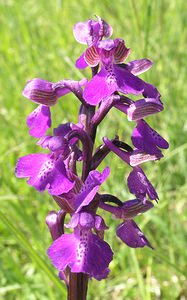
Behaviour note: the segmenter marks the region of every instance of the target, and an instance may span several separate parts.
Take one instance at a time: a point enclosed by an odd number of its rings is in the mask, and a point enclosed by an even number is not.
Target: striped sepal
[[[153,161],[158,160],[162,157],[163,157],[163,155],[157,156],[153,154],[153,155],[146,153],[143,151],[137,149],[135,150],[134,150],[132,155],[130,155],[130,165],[133,167],[137,166],[145,162],[149,161]]]
[[[159,112],[163,110],[163,104],[158,100],[153,99],[149,98],[150,99],[142,99],[137,101],[133,104],[131,104],[127,110],[128,120],[131,121],[136,121],[144,118],[151,115]]]
[[[85,57],[84,58],[87,64],[92,67],[97,66],[100,60],[100,58],[97,50],[95,46],[92,46],[88,48],[85,53]]]
[[[114,56],[114,62],[115,64],[119,64],[123,62],[128,56],[130,53],[130,48],[127,48],[124,43],[124,41],[120,41],[119,40],[118,45],[115,51]]]
[[[55,91],[44,91],[35,89],[31,89],[33,90],[30,90],[29,97],[31,100],[37,103],[49,106],[51,106],[55,104],[57,100],[57,97]]]

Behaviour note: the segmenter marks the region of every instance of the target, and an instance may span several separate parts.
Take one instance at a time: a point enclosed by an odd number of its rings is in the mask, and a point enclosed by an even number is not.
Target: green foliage
[[[165,107],[164,112],[148,120],[170,143],[170,149],[165,152],[165,158],[160,162],[146,164],[145,169],[148,176],[158,190],[160,201],[157,207],[143,216],[138,217],[140,226],[151,241],[156,250],[143,249],[133,250],[123,245],[115,235],[116,220],[111,220],[106,216],[110,229],[106,234],[106,238],[114,250],[115,254],[109,278],[100,282],[94,280],[89,283],[88,300],[113,299],[140,300],[162,299],[166,300],[187,298],[186,289],[187,282],[186,223],[187,208],[186,204],[187,192],[186,172],[187,154],[187,107],[186,102],[187,60],[185,28],[187,16],[187,2],[180,0],[152,0],[128,1],[118,0],[114,2],[107,0],[98,2],[93,0],[71,1],[1,0],[0,5],[0,25],[1,31],[0,54],[0,124],[1,128],[0,167],[0,199],[1,203],[0,226],[1,235],[0,250],[0,298],[8,300],[66,299],[66,287],[58,280],[57,273],[51,266],[45,252],[51,241],[45,222],[45,216],[49,210],[55,209],[55,204],[46,193],[40,195],[33,188],[26,185],[24,181],[14,177],[14,167],[18,157],[41,150],[34,144],[34,139],[29,137],[25,122],[26,117],[36,105],[21,96],[22,90],[27,80],[38,76],[54,82],[64,78],[80,79],[83,75],[75,68],[74,63],[85,47],[76,43],[72,34],[73,24],[97,14],[110,23],[114,29],[114,35],[125,39],[127,46],[131,47],[131,59],[148,57],[156,63],[143,78],[159,87]],[[125,179],[129,171],[112,153],[103,164],[103,168],[112,158],[111,174],[103,188],[124,200],[132,198],[128,192]],[[126,141],[130,143],[130,133],[134,125],[126,120],[122,113],[112,110],[108,117],[99,128],[97,144],[100,145],[103,134],[113,138],[116,132]],[[70,120],[76,122],[78,105],[73,96],[69,95],[61,100],[53,110],[55,127],[59,122]],[[84,75],[91,76],[86,69]]]

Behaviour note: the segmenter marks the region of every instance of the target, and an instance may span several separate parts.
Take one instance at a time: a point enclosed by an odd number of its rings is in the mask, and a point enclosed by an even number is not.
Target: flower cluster
[[[86,45],[86,49],[76,62],[76,67],[80,69],[91,67],[93,78],[89,81],[86,77],[80,81],[65,79],[55,83],[38,78],[28,81],[22,95],[39,105],[27,118],[27,123],[30,135],[38,139],[37,144],[43,148],[47,149],[48,153],[35,153],[24,156],[19,159],[16,166],[16,176],[20,178],[28,178],[27,183],[32,186],[40,192],[47,190],[59,207],[60,211],[50,211],[46,219],[53,241],[47,252],[52,263],[59,271],[59,277],[65,280],[68,270],[75,273],[84,273],[99,280],[106,278],[109,272],[108,266],[114,255],[109,245],[104,239],[104,231],[108,229],[102,217],[97,214],[97,209],[103,210],[112,214],[121,221],[116,230],[117,236],[127,245],[134,248],[147,246],[152,247],[148,240],[134,221],[136,216],[153,208],[153,201],[158,199],[157,192],[147,177],[140,165],[145,162],[159,160],[163,157],[161,150],[169,147],[167,141],[153,129],[149,125],[144,119],[163,110],[163,104],[160,100],[161,96],[156,87],[142,80],[138,75],[148,70],[153,64],[149,59],[140,59],[124,63],[130,53],[130,49],[126,47],[124,40],[118,38],[113,40],[109,39],[112,34],[112,27],[99,17],[97,19],[77,23],[74,27],[74,36],[77,41]],[[108,166],[101,173],[96,169],[110,152],[114,152],[120,159],[130,167],[130,173],[126,182],[130,192],[135,198],[124,202],[112,195],[98,193],[99,189],[110,174],[110,170]],[[94,144],[98,126],[112,108],[122,111],[127,117],[128,121],[136,122],[131,138],[132,146],[120,140],[117,135],[111,140],[104,136],[101,146],[95,149]],[[77,124],[68,123],[60,125],[53,130],[53,135],[46,135],[47,130],[52,126],[50,108],[58,103],[58,99],[69,93],[73,93],[80,103],[79,115]],[[65,220],[68,213],[71,220],[66,225]],[[138,99],[134,102],[129,95],[136,95]],[[79,163],[82,167],[82,172],[76,170]],[[64,232],[66,227],[70,233]]]

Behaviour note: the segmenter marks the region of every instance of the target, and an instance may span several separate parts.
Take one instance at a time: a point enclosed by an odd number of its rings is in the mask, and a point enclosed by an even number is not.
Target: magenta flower
[[[117,101],[114,103],[114,107],[115,107],[126,114],[129,121],[137,121],[142,119],[146,117],[157,113],[162,111],[164,108],[164,107],[160,100],[155,98],[143,98],[145,99],[140,99],[135,102],[132,101],[130,104],[125,103],[122,101]]]
[[[170,146],[169,145],[167,141],[153,129],[143,120],[139,120],[136,127],[133,132],[131,137],[133,145],[140,150],[144,151],[152,155],[155,155],[162,158],[162,154],[160,149],[158,148],[166,149]]]
[[[42,146],[42,148],[47,148],[51,151],[60,153],[64,157],[66,157],[69,152],[69,142],[66,138],[67,134],[71,132],[73,129],[74,125],[70,123],[65,123],[67,124],[62,124],[57,127],[59,128],[54,128],[54,135],[52,136],[43,136],[37,143],[37,144]],[[73,141],[76,142],[77,140],[77,139]]]
[[[142,199],[144,202],[145,204],[146,200],[146,194],[150,199],[151,200],[157,200],[158,198],[157,192],[156,191],[150,182],[141,168],[137,166],[138,167],[135,167],[128,177],[127,181],[129,189],[130,192],[135,195],[138,199]]]
[[[152,155],[148,154],[142,150],[140,150],[136,149],[131,151],[126,151],[119,148],[121,147],[118,147],[113,143],[105,137],[104,136],[103,140],[106,146],[113,152],[118,156],[125,162],[131,166],[134,167],[148,161],[153,161],[158,160],[163,156],[161,155],[156,156],[155,154]]]
[[[96,46],[91,46],[86,50],[84,58],[88,65],[92,67],[96,66],[101,61],[102,65],[100,72],[96,75],[93,78],[86,86],[83,95],[87,103],[92,105],[96,105],[103,99],[108,97],[116,91],[121,92],[125,94],[133,94],[137,95],[142,93],[144,88],[144,84],[142,80],[132,74],[125,66],[123,67],[120,65],[128,56],[131,50],[125,47],[124,41],[120,39],[113,40],[109,40],[101,41],[96,48]]]
[[[63,159],[57,157],[56,159],[54,155],[46,154],[30,154],[20,158],[19,159],[16,166],[16,176],[19,178],[24,178],[28,177],[29,179],[27,182],[28,184],[34,186],[38,191],[43,192],[46,188],[50,194],[57,195],[70,191],[73,187],[74,183],[68,178]]]
[[[81,87],[85,85],[88,79],[84,79],[80,81],[68,80],[63,80],[56,83],[52,83],[45,80],[38,78],[36,78],[29,81],[23,91],[23,95],[27,98],[36,103],[42,104],[31,113],[27,118],[27,124],[30,129],[29,133],[36,138],[42,137],[46,132],[49,127],[51,127],[51,118],[50,111],[49,107],[55,105],[59,97],[63,96],[68,93],[72,92],[79,97],[79,100],[82,100],[82,94],[83,92]]]
[[[22,94],[26,97],[39,105],[27,118],[27,123],[30,135],[40,139],[37,144],[50,153],[36,153],[27,155],[18,159],[15,172],[18,178],[27,178],[27,183],[40,192],[47,191],[59,207],[60,211],[51,210],[45,219],[53,241],[47,252],[52,263],[59,271],[59,278],[64,281],[68,289],[68,299],[86,299],[88,277],[100,280],[107,277],[109,270],[109,265],[113,257],[113,253],[110,247],[104,240],[104,233],[107,228],[103,218],[97,215],[98,208],[110,213],[116,218],[121,220],[116,230],[117,236],[128,246],[134,248],[147,246],[153,248],[134,220],[136,216],[146,212],[154,206],[152,200],[158,200],[157,192],[140,167],[142,163],[158,160],[163,157],[161,150],[168,148],[168,142],[145,122],[144,118],[162,111],[164,107],[161,101],[161,95],[155,86],[140,79],[138,75],[148,70],[153,63],[145,58],[124,63],[130,52],[123,39],[117,38],[113,40],[109,39],[113,30],[111,26],[96,15],[97,19],[77,23],[74,27],[74,35],[76,40],[82,44],[86,44],[87,48],[76,62],[76,66],[80,69],[91,67],[92,78],[89,82],[86,78],[79,81],[68,79],[64,79],[55,83],[38,78],[28,81]],[[109,167],[102,168],[101,164],[110,151],[114,152],[122,161],[132,168],[127,180],[128,190],[137,198],[123,202],[115,196],[108,194],[99,194],[99,189],[111,173]],[[113,107],[114,107],[126,114],[128,120],[138,122],[131,137],[134,150],[128,143],[128,135],[125,141],[120,140],[116,131],[114,139],[103,138],[103,143],[96,147],[95,143],[98,126]],[[51,127],[51,118],[50,107],[58,103],[59,98],[71,92],[79,102],[80,106],[76,124],[70,123],[61,124],[50,133],[46,134],[47,130]],[[131,94],[137,96],[136,101],[129,98]],[[65,224],[66,216],[70,219],[69,224]]]
[[[42,104],[47,106],[51,106],[55,105],[58,99],[59,98],[71,92],[80,93],[81,89],[82,88],[80,87],[85,85],[87,81],[86,79],[80,80],[82,81],[67,80],[63,80],[56,83],[49,82],[49,81],[38,78],[35,78],[29,81],[28,81],[23,91],[23,96],[38,104]]]
[[[59,271],[63,271],[69,265],[71,272],[80,273],[84,273],[99,280],[106,278],[109,272],[108,266],[113,256],[112,250],[108,244],[96,235],[92,233],[92,229],[96,229],[98,231],[103,231],[108,227],[104,226],[103,227],[104,221],[97,222],[95,216],[89,213],[84,212],[82,213],[74,214],[70,222],[69,227],[74,229],[74,233],[70,234],[64,234],[53,242],[53,244],[49,247],[48,251],[48,255],[52,263]],[[102,219],[101,217],[97,216],[97,220],[98,218]]]
[[[130,247],[134,248],[147,246],[153,249],[153,248],[150,243],[147,239],[143,233],[137,225],[133,220],[127,220],[129,221],[125,221],[118,226],[116,230],[117,236],[126,244]]]
[[[132,219],[138,215],[145,212],[154,207],[152,203],[150,201],[146,201],[146,203],[143,203],[142,200],[138,199],[134,199],[132,200],[126,201],[119,206],[114,206],[101,202],[100,203],[100,207],[105,210],[111,213],[115,216],[115,218],[123,219],[125,221],[119,225],[118,226],[116,230],[116,233],[119,238],[126,244],[130,247],[134,248],[147,246],[152,248],[152,247],[146,238],[137,225]],[[105,202],[106,200],[107,196],[106,198],[105,196]],[[101,200],[102,198],[102,194],[101,196]]]

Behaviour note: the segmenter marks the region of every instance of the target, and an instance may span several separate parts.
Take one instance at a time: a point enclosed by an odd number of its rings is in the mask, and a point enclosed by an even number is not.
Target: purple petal
[[[55,240],[49,248],[47,252],[48,255],[52,263],[58,270],[62,271],[76,259],[76,249],[78,245],[78,241],[74,235],[72,234],[63,234],[62,236]]]
[[[37,144],[42,146],[42,148],[47,148],[51,151],[53,152],[58,151],[60,150],[62,155],[66,157],[69,152],[69,148],[68,141],[62,137],[60,136],[44,136],[39,140]]]
[[[106,225],[104,220],[101,216],[97,215],[95,217],[95,226],[94,226],[96,230],[101,231],[103,231],[108,229],[110,228]]]
[[[169,146],[168,142],[160,135],[153,129],[143,120],[139,120],[141,121],[138,121],[137,126],[134,130],[131,138],[132,140],[133,145],[137,148],[150,154],[156,155],[159,156],[161,155],[161,151],[156,147],[164,148],[162,149],[167,149]]]
[[[130,49],[126,47],[124,41],[119,39],[114,40],[116,41],[116,49],[114,55],[114,62],[115,64],[119,64],[123,62],[129,55],[130,53]]]
[[[88,23],[88,22],[79,22],[75,24],[73,29],[73,33],[75,38],[79,43],[83,44],[87,44],[87,39],[90,33],[90,27]]]
[[[52,87],[55,90],[57,97],[60,97],[65,95],[71,92],[72,92],[80,96],[82,95],[83,91],[81,87],[86,85],[86,84],[88,80],[85,78],[81,79],[83,80],[78,81],[67,79],[63,80],[53,84]]]
[[[64,225],[64,220],[66,213],[66,212],[62,210],[58,212],[52,211],[49,212],[46,218],[46,223],[48,227],[51,234],[53,240],[54,240],[60,237],[64,232],[63,233]]]
[[[103,66],[101,70],[97,75],[96,74],[93,78],[86,86],[83,93],[83,96],[86,102],[91,105],[96,105],[103,99],[109,97],[112,93],[118,89],[115,79],[114,77],[110,78],[111,76],[110,77]]]
[[[159,112],[163,110],[163,104],[159,100],[152,98],[144,98],[146,99],[141,99],[130,105],[127,109],[127,117],[129,121],[136,121],[144,118],[151,115]]]
[[[160,152],[160,155],[151,155],[141,150],[135,149],[134,148],[133,152],[130,153],[130,165],[133,167],[137,166],[145,162],[150,161],[160,160],[163,156]]]
[[[141,59],[139,60],[135,60],[130,62],[126,64],[125,68],[129,71],[134,75],[138,75],[146,71],[152,67],[153,63],[153,62],[148,59]]]
[[[35,78],[27,82],[27,84],[23,91],[23,96],[24,96],[32,101],[36,103],[41,104],[48,106],[52,106],[52,105],[56,104],[57,100],[57,96],[55,91],[52,87],[53,84],[52,83],[42,79],[38,78]]]
[[[133,220],[128,220],[130,221],[126,221],[119,225],[116,230],[117,236],[125,243],[130,247],[135,248],[147,246],[151,248],[153,247],[151,245],[140,229]]]
[[[76,199],[75,206],[76,212],[79,212],[83,206],[86,206],[92,201],[96,194],[99,189],[100,185],[104,182],[109,175],[110,171],[109,167],[106,167],[102,173],[99,173],[99,172],[95,170],[90,172],[78,195]]]
[[[66,124],[61,124],[56,128],[54,128],[54,135],[57,136],[61,136],[63,137],[67,134],[72,130],[72,124],[70,123],[64,123]]]
[[[29,177],[28,184],[34,186],[38,191],[43,192],[46,188],[50,194],[57,195],[68,192],[72,188],[74,183],[67,178],[66,170],[64,164],[63,159],[60,158],[56,160],[47,154],[30,154],[19,159],[16,166],[16,176],[19,178]]]
[[[65,225],[66,228],[75,228],[79,225],[79,221],[80,215],[79,213],[73,213],[73,214],[68,224]]]
[[[50,108],[43,105],[39,105],[27,118],[27,126],[30,128],[29,133],[30,135],[36,137],[34,138],[38,138],[42,137],[51,126],[51,119]]]
[[[81,214],[80,212],[79,224],[81,227],[81,228],[85,229],[89,229],[94,228],[94,222],[95,220],[94,215],[90,214],[92,213],[83,212]]]
[[[136,196],[136,197],[145,201],[146,199],[146,193],[152,201],[159,198],[154,188],[148,179],[143,171],[140,167],[135,167],[131,173],[129,175],[127,181],[129,189],[130,192]]]
[[[161,96],[156,87],[151,84],[145,82],[144,85],[144,87],[143,96],[149,98],[160,98],[160,96]]]
[[[75,64],[77,68],[82,69],[86,68],[87,66],[88,68],[88,65],[84,58],[85,54],[85,52],[76,60],[76,64]]]
[[[90,275],[90,277],[94,277],[99,280],[105,278],[108,273],[106,270],[113,256],[110,246],[104,241],[95,235],[90,233],[87,231],[81,231],[81,234],[77,229],[76,234],[64,234],[51,245],[48,250],[48,255],[51,260],[53,265],[59,270],[63,270],[69,265],[71,272],[80,273],[85,273]]]
[[[119,66],[120,65],[114,65],[114,71],[117,82],[118,88],[117,90],[123,93],[128,94],[134,94],[136,95],[141,94],[144,88],[144,82],[140,79],[129,72],[124,68]]]
[[[99,54],[96,47],[93,45],[86,50],[84,58],[87,64],[92,67],[97,66],[100,60]]]
[[[104,136],[103,140],[106,146],[113,152],[117,155],[124,161],[128,164],[133,167],[148,161],[154,161],[160,159],[162,156],[162,154],[158,155],[152,155],[148,154],[143,151],[136,149],[132,151],[127,152],[123,150],[122,150],[116,146],[109,140],[105,137]]]

